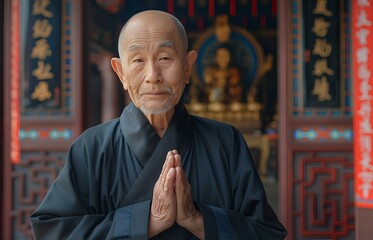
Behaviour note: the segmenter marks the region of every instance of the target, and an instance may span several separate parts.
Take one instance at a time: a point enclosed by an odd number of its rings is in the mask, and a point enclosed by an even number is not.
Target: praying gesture
[[[158,180],[155,185],[153,191],[153,196],[149,221],[149,237],[152,237],[169,228],[176,222],[177,224],[186,229],[201,239],[204,239],[203,219],[199,211],[195,208],[192,197],[191,188],[181,164],[181,157],[176,150],[168,152],[163,168]]]

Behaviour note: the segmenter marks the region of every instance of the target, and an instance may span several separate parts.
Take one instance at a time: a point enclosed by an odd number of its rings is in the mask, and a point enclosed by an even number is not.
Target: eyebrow
[[[159,47],[173,47],[174,45],[174,43],[168,40],[164,41],[159,44]]]
[[[158,48],[164,48],[162,47],[172,48],[174,47],[174,43],[168,40],[161,42],[158,46]],[[139,49],[143,49],[144,47],[141,45],[133,44],[128,47],[129,51],[134,51]]]
[[[143,47],[144,46],[133,44],[128,47],[129,51],[134,51],[138,49],[142,49]]]

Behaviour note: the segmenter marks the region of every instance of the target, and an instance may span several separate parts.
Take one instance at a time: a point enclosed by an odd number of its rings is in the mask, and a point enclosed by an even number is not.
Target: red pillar
[[[368,1],[351,1],[352,11],[351,27],[352,45],[353,88],[354,90],[353,104],[354,146],[354,177],[355,181],[356,231],[356,239],[370,239],[373,234],[373,229],[371,223],[373,216],[373,121],[373,60],[373,3]]]

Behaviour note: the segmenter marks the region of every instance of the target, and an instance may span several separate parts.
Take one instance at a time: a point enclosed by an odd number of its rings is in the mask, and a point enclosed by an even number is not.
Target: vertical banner
[[[373,63],[373,5],[372,0],[366,0],[364,1],[352,1],[352,18],[351,22],[352,28],[352,56],[354,100],[353,121],[354,135],[355,187],[355,203],[357,207],[373,208],[373,154],[372,150],[373,122],[372,114],[373,98],[373,91],[372,89],[373,83],[372,69]]]
[[[11,56],[10,87],[10,126],[10,159],[13,164],[16,164],[20,162],[20,140],[19,136],[20,128],[20,105],[19,82],[19,61],[20,57],[19,53],[20,45],[20,40],[19,31],[20,27],[19,16],[19,12],[20,8],[18,0],[13,0],[15,1],[11,1],[11,40]]]
[[[319,0],[315,1],[303,0],[304,44],[305,90],[305,107],[320,108],[338,108],[341,104],[341,85],[340,66],[341,62],[340,47],[340,6],[345,1],[335,0]]]
[[[27,110],[59,110],[61,107],[61,38],[61,0],[48,1],[38,0],[29,1],[27,36],[26,34],[25,64],[24,79],[26,83],[24,89],[24,100],[23,107]]]

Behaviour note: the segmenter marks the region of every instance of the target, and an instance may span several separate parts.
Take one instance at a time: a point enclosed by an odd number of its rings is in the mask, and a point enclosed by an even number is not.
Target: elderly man
[[[188,51],[187,37],[182,24],[170,14],[158,11],[145,11],[135,15],[124,25],[119,38],[119,58],[112,58],[112,66],[132,100],[119,118],[86,130],[72,145],[69,151],[66,164],[39,207],[31,217],[32,230],[36,239],[168,239],[176,240],[191,239],[283,239],[286,235],[286,231],[277,218],[267,201],[263,187],[246,144],[238,130],[229,125],[198,117],[189,115],[180,100],[185,86],[189,81],[192,66],[198,54],[194,51]]]

